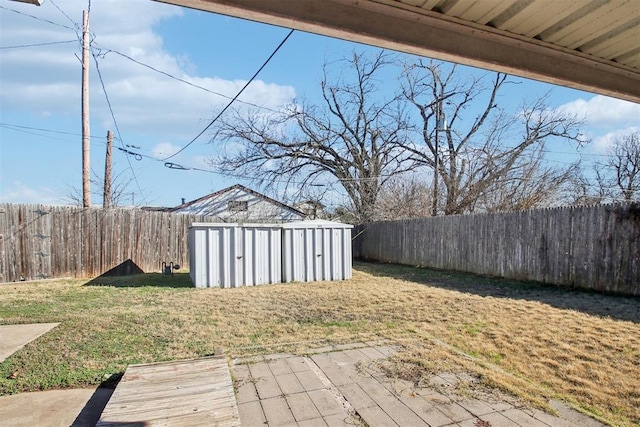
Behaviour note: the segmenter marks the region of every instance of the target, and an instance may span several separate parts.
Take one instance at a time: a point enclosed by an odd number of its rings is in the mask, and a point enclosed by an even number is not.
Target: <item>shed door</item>
[[[255,227],[243,228],[244,236],[244,247],[242,252],[244,259],[243,267],[244,269],[244,284],[250,286],[264,284],[276,283],[281,281],[282,262],[281,234],[279,229]]]
[[[214,286],[223,288],[236,287],[242,284],[239,280],[237,264],[238,263],[237,252],[239,243],[239,239],[237,227],[220,227],[210,229],[209,250],[211,260],[208,264],[208,270],[209,282]]]
[[[331,244],[331,229],[317,228],[314,230],[315,262],[315,280],[321,281],[331,279],[331,274],[330,270],[331,264],[331,255],[332,251]]]

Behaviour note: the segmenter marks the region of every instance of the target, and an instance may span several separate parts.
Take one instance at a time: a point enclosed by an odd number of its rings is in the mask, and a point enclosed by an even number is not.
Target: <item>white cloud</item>
[[[5,203],[27,203],[53,205],[56,205],[67,204],[63,202],[64,196],[61,195],[56,191],[48,187],[32,188],[19,181],[14,181],[7,185],[3,185],[2,191],[0,191],[0,202]]]
[[[562,105],[559,109],[568,113],[573,114],[580,118],[584,118],[589,125],[605,127],[630,126],[638,123],[640,119],[640,104],[630,102],[604,96],[597,95],[587,100],[581,98]]]
[[[133,62],[109,50],[118,51],[143,63],[200,86],[232,98],[246,82],[241,80],[225,80],[215,76],[193,75],[195,67],[184,54],[173,56],[164,49],[162,37],[154,31],[154,26],[163,20],[183,13],[181,8],[147,0],[128,1],[114,0],[102,0],[92,4],[90,25],[101,74],[120,130],[125,140],[133,133],[156,137],[161,136],[163,140],[188,140],[200,131],[226,103],[228,99],[179,82]],[[65,44],[21,49],[0,50],[0,106],[11,106],[11,110],[43,115],[56,114],[78,115],[80,110],[80,83],[79,42]],[[0,9],[2,24],[2,45],[6,46],[76,39],[77,35],[74,31]],[[243,94],[241,100],[274,109],[297,96],[292,86],[279,85],[257,80],[251,84]],[[108,129],[115,128],[92,57],[90,76],[91,120]],[[17,3],[10,8],[70,27],[75,26],[56,9],[51,2],[46,2],[39,8]],[[57,0],[56,4],[79,24],[82,17],[82,5],[74,0]]]
[[[163,158],[174,154],[178,152],[181,148],[180,146],[176,146],[169,143],[161,143],[154,146],[151,150],[153,157],[159,158]]]
[[[607,150],[612,144],[615,140],[623,136],[633,132],[640,132],[640,127],[633,126],[628,128],[613,131],[601,136],[594,138],[593,141],[592,150],[596,153],[601,154],[605,154]]]
[[[208,170],[212,170],[210,160],[210,156],[207,156],[200,155],[192,157],[192,163],[188,166],[195,167],[201,169]]]

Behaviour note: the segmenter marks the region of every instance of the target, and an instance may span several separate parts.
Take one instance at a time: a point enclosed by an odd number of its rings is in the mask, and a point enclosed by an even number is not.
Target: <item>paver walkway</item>
[[[321,352],[305,357],[283,354],[235,361],[232,370],[236,379],[238,408],[242,426],[411,426],[515,427],[578,426],[603,426],[594,420],[569,409],[569,417],[561,418],[500,400],[489,398],[464,398],[432,388],[415,387],[412,383],[387,377],[375,368],[374,361],[386,358],[396,350],[389,346],[366,346],[361,344],[340,347],[338,351]],[[442,374],[433,379],[443,385],[453,385],[459,378],[451,374]]]

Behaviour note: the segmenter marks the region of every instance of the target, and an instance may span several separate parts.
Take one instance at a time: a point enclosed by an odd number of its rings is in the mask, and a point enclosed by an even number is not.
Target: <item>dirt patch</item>
[[[511,394],[504,392],[497,388],[487,386],[479,375],[459,370],[455,372],[443,371],[426,374],[410,364],[404,363],[398,360],[387,360],[368,365],[365,369],[370,375],[375,376],[383,375],[387,377],[397,395],[408,395],[425,394],[432,390],[436,391],[456,401],[464,401],[470,399],[475,399],[496,404],[505,403],[517,408],[527,407],[527,402]],[[550,410],[549,406],[545,405],[541,409]]]

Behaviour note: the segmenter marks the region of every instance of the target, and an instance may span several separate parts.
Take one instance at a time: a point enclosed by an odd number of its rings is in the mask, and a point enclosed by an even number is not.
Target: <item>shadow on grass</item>
[[[103,275],[89,281],[85,286],[101,286],[124,287],[154,287],[177,288],[185,288],[194,287],[191,281],[188,273],[175,273],[171,276],[158,273],[143,273],[124,276],[107,276]]]
[[[146,273],[132,260],[128,259],[85,284],[85,286],[101,286],[124,287],[159,287],[178,288],[191,287],[193,286],[190,280],[188,273],[175,273],[171,275],[165,275],[157,272],[151,273]]]
[[[537,282],[525,282],[507,279],[482,276],[468,273],[453,272],[399,265],[360,261],[355,261],[353,267],[359,270],[377,276],[389,277],[450,290],[473,294],[484,297],[506,298],[541,302],[557,308],[574,310],[594,315],[633,322],[640,323],[640,297],[624,296],[608,294],[577,288],[571,288],[544,284]]]

